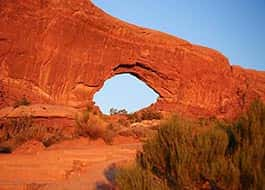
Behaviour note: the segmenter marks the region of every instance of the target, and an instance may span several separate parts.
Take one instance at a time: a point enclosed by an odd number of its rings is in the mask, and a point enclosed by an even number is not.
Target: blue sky
[[[127,111],[132,112],[136,111],[142,108],[146,107],[152,103],[155,102],[158,97],[158,95],[143,82],[139,80],[135,77],[129,74],[122,74],[114,77],[106,81],[105,82],[103,87],[100,91],[95,94],[94,99],[97,105],[99,105],[101,110],[104,113],[109,114],[110,107],[111,108],[126,109]]]
[[[125,21],[138,25],[158,30],[180,37],[193,43],[203,45],[217,50],[223,53],[229,59],[231,64],[236,65],[240,65],[246,68],[261,70],[265,70],[265,0],[206,0],[113,0],[93,0],[94,3],[108,13]],[[155,96],[150,93],[146,94],[146,88],[138,87],[145,84],[139,82],[132,76],[116,76],[121,81],[114,80],[114,84],[109,80],[107,85],[110,90],[104,90],[105,86],[96,96],[98,97],[103,96],[99,102],[95,97],[96,103],[101,107],[102,111],[106,113],[109,109],[106,105],[117,108],[125,108],[130,111],[135,111],[139,108],[136,103],[143,105],[146,101],[146,106],[152,102]],[[128,97],[128,100],[123,103],[117,97],[122,93],[126,93],[121,96]],[[131,93],[142,98],[141,102],[138,99],[131,97]],[[133,92],[123,92],[125,88],[133,89]]]

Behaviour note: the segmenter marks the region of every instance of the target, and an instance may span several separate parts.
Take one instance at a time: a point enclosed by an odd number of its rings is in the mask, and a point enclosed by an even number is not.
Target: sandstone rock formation
[[[171,111],[198,116],[216,115],[222,117],[230,117],[245,109],[250,101],[258,96],[265,101],[265,72],[252,71],[229,65],[228,59],[215,50],[192,44],[186,41],[164,33],[135,26],[119,20],[107,14],[95,6],[88,0],[14,0],[0,2],[0,106],[4,107],[24,95],[34,103],[46,103],[67,105],[77,107],[82,106],[92,102],[93,96],[103,85],[104,81],[115,75],[123,73],[129,73],[137,77],[158,93],[160,97],[152,107],[159,110]]]
[[[2,109],[0,109],[0,118],[15,118],[23,116],[31,116],[35,118],[67,118],[73,120],[77,119],[78,114],[83,114],[76,109],[71,107],[65,106],[55,105],[51,105],[33,104],[35,105],[24,106],[20,106],[16,108],[11,107],[6,107]]]

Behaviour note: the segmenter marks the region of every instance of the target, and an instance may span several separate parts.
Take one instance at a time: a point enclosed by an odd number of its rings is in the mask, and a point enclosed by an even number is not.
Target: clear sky
[[[125,21],[138,25],[158,30],[180,37],[193,43],[203,45],[217,50],[223,53],[229,59],[231,64],[240,65],[246,68],[261,70],[265,70],[265,0],[93,0],[94,3],[108,13]],[[120,101],[116,101],[112,98],[125,89],[120,85],[135,91],[135,95],[139,95],[147,102],[155,97],[147,94],[144,88],[138,89],[139,88],[131,83],[137,83],[137,80],[126,75],[118,78],[123,81],[118,83],[108,81],[111,90],[99,92],[96,97],[102,96],[103,102],[98,102],[95,97],[96,102],[105,113],[109,108],[102,108],[107,104],[117,108],[125,108],[130,111],[135,111],[138,107],[134,106],[140,101],[138,99],[130,98],[125,105],[120,107]],[[144,85],[141,82],[138,86]],[[130,95],[123,94],[125,97]]]

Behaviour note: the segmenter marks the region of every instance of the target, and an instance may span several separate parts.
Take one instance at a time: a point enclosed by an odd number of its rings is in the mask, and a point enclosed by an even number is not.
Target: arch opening
[[[147,107],[156,102],[159,97],[159,94],[155,92],[155,91],[133,74],[129,73],[124,74],[118,74],[109,79],[105,81],[103,87],[99,91],[94,94],[93,100],[100,109],[104,114],[110,114],[110,109],[113,108],[119,110],[125,109],[129,113],[131,113]]]

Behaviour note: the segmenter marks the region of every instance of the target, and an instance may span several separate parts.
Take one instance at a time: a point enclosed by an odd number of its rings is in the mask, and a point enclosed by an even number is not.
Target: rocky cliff
[[[76,107],[83,106],[92,102],[93,96],[103,85],[104,81],[115,75],[123,73],[129,73],[137,77],[159,94],[159,100],[153,105],[155,109],[198,116],[207,116],[214,115],[222,117],[230,117],[245,109],[251,100],[258,97],[265,101],[265,72],[254,71],[231,66],[227,58],[215,50],[193,44],[189,42],[161,32],[147,29],[123,22],[105,13],[88,0],[13,0],[11,1],[0,1],[0,106],[4,107],[22,96],[28,97],[32,102],[68,105]]]

